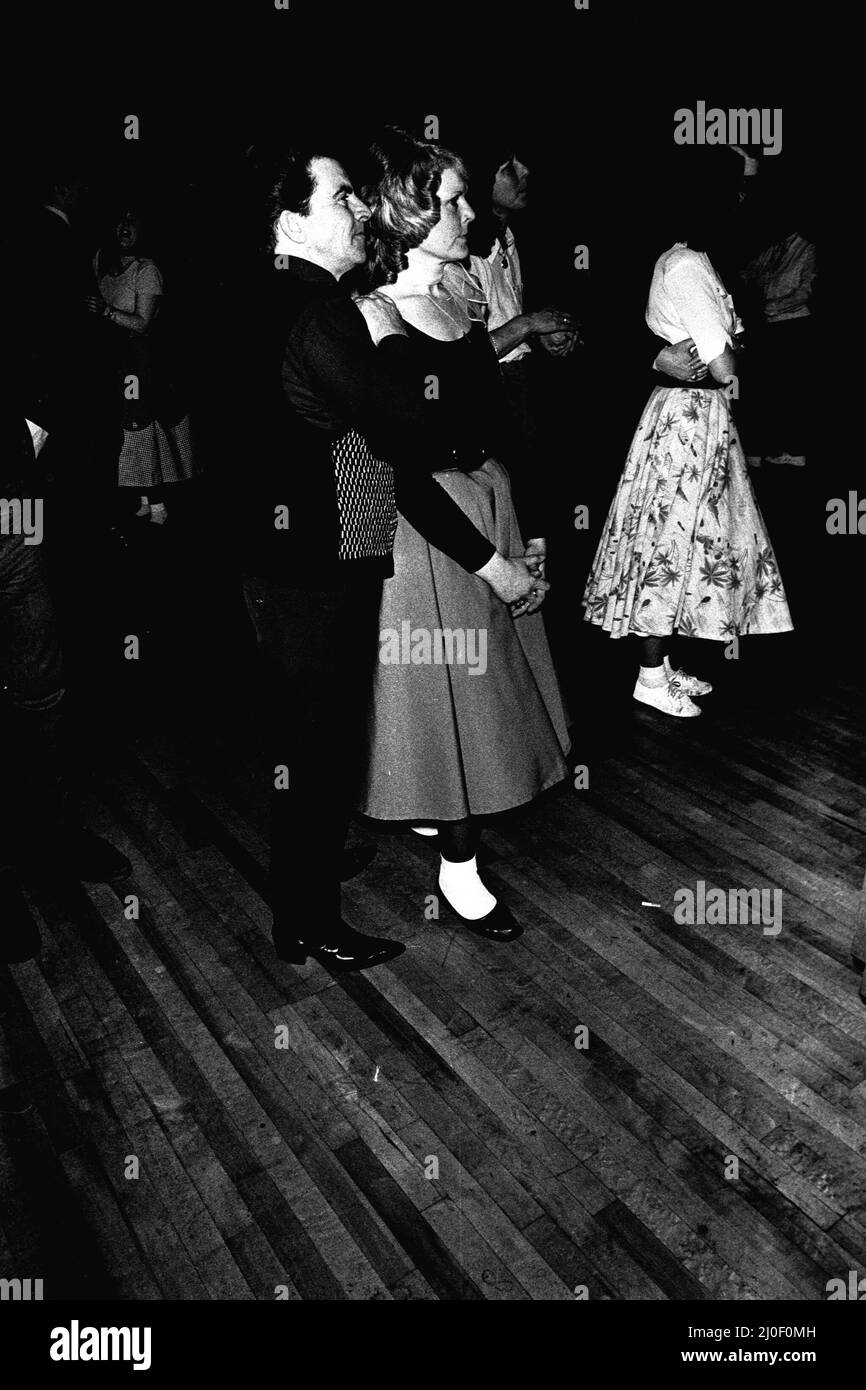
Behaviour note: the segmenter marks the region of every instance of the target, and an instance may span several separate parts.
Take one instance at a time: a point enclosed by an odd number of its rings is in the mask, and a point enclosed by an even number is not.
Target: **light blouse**
[[[653,333],[673,345],[691,337],[703,362],[708,363],[733,344],[733,336],[742,330],[742,323],[736,314],[732,300],[706,253],[690,249],[685,243],[677,243],[656,260],[646,312],[646,321]]]
[[[105,300],[112,308],[125,313],[136,313],[136,295],[163,295],[163,282],[161,274],[155,263],[148,259],[136,259],[117,276],[105,274],[98,278],[99,290]]]

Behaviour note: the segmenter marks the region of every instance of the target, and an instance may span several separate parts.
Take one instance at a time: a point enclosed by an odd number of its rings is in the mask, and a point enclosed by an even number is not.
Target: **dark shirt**
[[[363,318],[348,294],[328,271],[292,256],[286,270],[273,270],[264,292],[274,310],[264,355],[280,365],[280,405],[271,391],[264,394],[274,404],[262,407],[265,435],[244,508],[249,516],[245,568],[311,588],[350,583],[363,573],[393,574],[389,537],[394,536],[382,460],[393,470],[394,495],[400,512],[431,543],[472,573],[486,564],[496,550],[432,477],[433,470],[455,466],[452,446],[431,415],[422,384],[407,379],[408,341],[394,334],[375,348]],[[275,506],[289,507],[289,529],[274,527]],[[365,515],[358,516],[359,494]]]

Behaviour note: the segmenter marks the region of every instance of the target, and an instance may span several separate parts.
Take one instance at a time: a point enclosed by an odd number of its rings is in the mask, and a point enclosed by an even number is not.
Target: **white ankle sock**
[[[674,668],[672,667],[668,656],[666,655],[663,661],[664,669],[667,676],[669,679],[674,673]]]
[[[478,875],[475,855],[468,861],[455,863],[440,857],[439,885],[448,900],[459,914],[471,920],[478,920],[491,912],[496,905],[496,898],[485,888]]]
[[[647,667],[641,666],[638,678],[641,684],[649,686],[659,686],[665,684],[668,679],[667,657],[664,664],[654,667]]]

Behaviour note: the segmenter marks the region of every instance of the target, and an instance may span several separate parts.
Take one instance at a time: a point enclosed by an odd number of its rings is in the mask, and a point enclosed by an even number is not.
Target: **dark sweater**
[[[433,544],[470,571],[477,571],[494,555],[494,548],[432,477],[433,470],[454,466],[452,447],[425,399],[423,385],[416,390],[407,378],[408,339],[392,336],[375,348],[360,312],[329,271],[292,257],[287,270],[274,270],[264,291],[274,312],[256,331],[271,334],[260,346],[263,373],[271,374],[257,394],[257,428],[252,431],[253,454],[243,474],[244,567],[298,586],[327,588],[351,583],[363,573],[392,575],[391,543],[396,522],[395,506]],[[275,507],[289,508],[289,529],[274,527]]]

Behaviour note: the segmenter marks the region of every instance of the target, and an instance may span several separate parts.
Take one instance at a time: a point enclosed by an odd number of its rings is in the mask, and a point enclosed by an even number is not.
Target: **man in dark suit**
[[[366,260],[364,226],[370,215],[339,161],[313,148],[280,157],[269,178],[268,224],[278,256],[266,294],[275,327],[274,371],[280,373],[279,407],[256,451],[255,477],[246,488],[245,596],[272,679],[273,721],[267,776],[274,785],[270,883],[275,948],[283,959],[300,963],[310,954],[337,971],[378,965],[403,951],[402,944],[353,931],[340,917],[340,881],[346,830],[363,754],[366,710],[378,648],[378,620],[382,581],[393,572],[392,547],[399,509],[431,542],[490,583],[506,603],[521,597],[535,584],[525,562],[501,556],[431,476],[434,469],[454,466],[448,450],[437,440],[420,391],[415,399],[400,384],[399,358],[406,331],[397,313],[383,304],[378,348],[344,285],[344,277]]]

